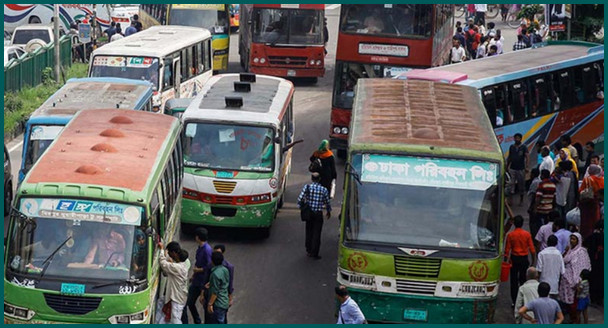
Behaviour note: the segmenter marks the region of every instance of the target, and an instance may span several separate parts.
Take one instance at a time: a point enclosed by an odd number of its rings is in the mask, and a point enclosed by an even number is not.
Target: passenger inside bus
[[[117,226],[111,225],[102,225],[96,232],[97,234],[84,261],[85,264],[97,264],[105,266],[106,264],[114,268],[125,264],[125,254],[126,244],[124,236],[120,232]]]
[[[385,25],[381,17],[382,14],[379,8],[375,8],[369,16],[365,18],[363,25],[365,26],[363,30],[359,30],[360,33],[371,33],[375,34],[383,32],[385,28]]]
[[[248,165],[252,166],[271,167],[273,159],[274,153],[274,144],[272,141],[272,135],[267,134],[264,138],[262,145],[260,154],[253,160]]]
[[[277,21],[273,22],[267,26],[264,34],[264,38],[267,43],[273,44],[277,43],[283,32],[283,27],[284,25],[282,20]]]
[[[132,270],[139,273],[143,272],[145,268],[146,258],[145,259],[146,253],[147,239],[145,234],[140,227],[135,229],[135,234],[132,261]]]

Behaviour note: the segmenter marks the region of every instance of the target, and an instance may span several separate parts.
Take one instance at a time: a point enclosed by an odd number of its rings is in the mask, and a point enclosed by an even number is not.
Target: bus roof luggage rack
[[[241,97],[235,97],[227,96],[226,95],[225,100],[226,107],[231,108],[241,108],[243,105],[243,98]]]
[[[256,75],[253,73],[240,73],[240,82],[246,82],[255,83],[256,81]]]
[[[237,92],[251,92],[251,83],[248,82],[244,82],[234,81],[234,91]]]

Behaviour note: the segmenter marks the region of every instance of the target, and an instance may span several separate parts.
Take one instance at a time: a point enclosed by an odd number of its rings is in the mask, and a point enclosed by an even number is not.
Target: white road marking
[[[22,146],[23,142],[24,141],[20,141],[20,142],[11,148],[9,149],[9,153],[11,153],[17,149],[18,148]]]
[[[338,8],[342,5],[340,4],[332,4],[330,5],[326,5],[326,10],[333,10]]]

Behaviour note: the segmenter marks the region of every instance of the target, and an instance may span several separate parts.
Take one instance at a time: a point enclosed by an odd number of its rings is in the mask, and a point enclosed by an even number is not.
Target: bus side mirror
[[[155,244],[158,243],[158,234],[156,230],[152,227],[148,227],[145,232],[147,236],[152,238],[152,239]]]

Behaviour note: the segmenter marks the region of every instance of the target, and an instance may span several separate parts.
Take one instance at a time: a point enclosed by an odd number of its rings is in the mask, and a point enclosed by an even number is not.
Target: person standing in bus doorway
[[[519,215],[514,218],[515,229],[507,234],[505,248],[505,262],[511,262],[510,281],[512,307],[514,307],[516,301],[518,290],[520,285],[523,285],[526,280],[526,270],[530,265],[529,256],[531,256],[533,266],[536,252],[531,235],[529,232],[522,229],[524,218]]]
[[[202,322],[196,306],[196,301],[204,290],[205,278],[205,270],[210,264],[212,251],[211,246],[207,243],[208,233],[205,228],[200,227],[195,230],[195,240],[198,245],[196,253],[195,265],[193,269],[193,273],[188,291],[187,306],[193,318],[194,324],[201,324]],[[187,311],[184,311],[182,316],[182,320],[186,325],[188,322]]]
[[[367,323],[365,318],[357,303],[350,297],[346,288],[347,287],[340,285],[342,286],[335,287],[335,292],[336,298],[340,304],[337,324],[362,324]]]
[[[188,295],[187,286],[188,269],[186,261],[188,258],[188,254],[186,250],[180,249],[176,252],[171,252],[170,259],[167,259],[167,252],[163,248],[163,244],[159,242],[158,247],[160,251],[160,266],[163,273],[167,275],[166,289],[164,301],[164,305],[161,311],[166,315],[161,317],[159,324],[183,324],[181,319]]]
[[[298,198],[297,203],[300,208],[303,203],[307,203],[311,210],[310,217],[306,222],[305,247],[307,252],[307,256],[317,260],[322,258],[319,254],[321,240],[321,236],[323,224],[323,209],[325,208],[327,212],[326,220],[331,217],[331,206],[329,198],[329,193],[325,187],[320,184],[320,174],[317,172],[312,172],[311,177],[312,183],[304,186]],[[304,201],[305,196],[306,200]]]
[[[528,150],[526,146],[522,144],[522,136],[519,132],[514,135],[514,144],[510,146],[507,161],[507,168],[511,176],[515,181],[515,185],[517,186],[517,191],[520,196],[520,206],[522,206],[524,202],[525,188],[525,181],[526,165],[528,162]],[[511,195],[515,195],[515,190],[511,190]],[[512,200],[510,204],[514,204]]]
[[[335,180],[337,177],[337,173],[335,165],[335,159],[333,153],[329,148],[329,140],[322,140],[317,150],[312,154],[310,158],[310,162],[313,163],[318,160],[321,163],[320,167],[313,164],[311,164],[311,167],[314,166],[318,168],[312,168],[310,172],[318,172],[320,175],[320,184],[328,190],[330,199],[332,198],[335,193]]]

